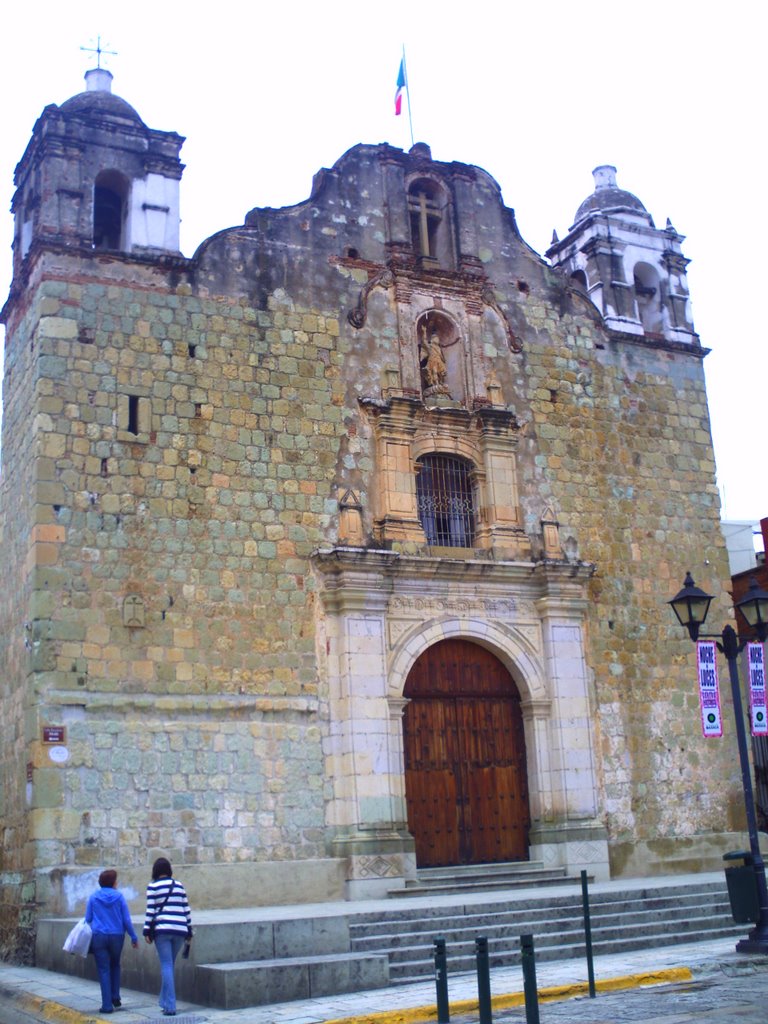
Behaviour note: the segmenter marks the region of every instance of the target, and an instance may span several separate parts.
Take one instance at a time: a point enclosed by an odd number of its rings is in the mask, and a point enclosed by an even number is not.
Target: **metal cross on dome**
[[[101,48],[101,38],[98,34],[97,39],[96,47],[86,47],[82,46],[80,47],[81,51],[88,52],[96,55],[97,59],[97,69],[101,69],[101,55],[117,55],[117,52]]]

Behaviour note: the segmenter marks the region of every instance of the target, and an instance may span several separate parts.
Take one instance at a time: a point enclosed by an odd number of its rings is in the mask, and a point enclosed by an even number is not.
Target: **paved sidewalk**
[[[220,1010],[179,1002],[176,1024],[317,1024],[345,1022],[387,1024],[408,1024],[435,1019],[435,983],[431,981],[358,993],[234,1010]],[[60,1024],[86,1024],[93,1021],[110,1021],[114,1024],[144,1024],[168,1021],[159,1012],[155,998],[145,993],[123,989],[123,1008],[109,1016],[98,1015],[99,992],[97,983],[35,968],[0,965],[0,1021],[4,1002],[26,1012],[34,1020]],[[685,981],[693,978],[736,975],[746,970],[768,971],[768,957],[752,957],[735,953],[733,938],[600,957],[595,960],[595,976],[599,993],[649,985]],[[566,999],[587,992],[587,968],[585,959],[537,964],[537,979],[540,999]],[[522,1004],[523,981],[520,967],[495,969],[490,973],[494,1012]],[[449,975],[449,996],[452,1016],[470,1015],[477,1003],[477,981],[474,974]]]

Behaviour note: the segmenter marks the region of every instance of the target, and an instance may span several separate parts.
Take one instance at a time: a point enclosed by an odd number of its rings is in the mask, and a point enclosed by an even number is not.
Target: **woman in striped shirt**
[[[150,944],[154,942],[161,968],[161,987],[159,1002],[163,1015],[172,1016],[176,1014],[176,1002],[174,980],[174,966],[176,957],[184,944],[192,941],[191,915],[186,892],[182,884],[172,876],[171,864],[166,858],[160,857],[153,863],[152,882],[148,885],[146,895],[146,912],[143,934],[146,942]]]

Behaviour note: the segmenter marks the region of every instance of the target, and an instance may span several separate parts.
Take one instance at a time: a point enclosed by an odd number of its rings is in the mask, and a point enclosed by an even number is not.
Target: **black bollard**
[[[437,1009],[437,1024],[449,1024],[450,1018],[448,995],[446,942],[444,938],[440,937],[434,940],[434,953]]]
[[[581,874],[582,895],[584,922],[585,941],[587,961],[589,992],[590,998],[595,998],[595,985],[592,942],[588,887],[587,871],[582,869]]]
[[[520,935],[524,987],[525,1008],[526,1016],[526,1024],[540,1024],[536,975],[534,943],[532,934]]]
[[[492,1024],[492,1017],[488,941],[487,937],[477,937],[475,941],[478,985],[479,1024]]]

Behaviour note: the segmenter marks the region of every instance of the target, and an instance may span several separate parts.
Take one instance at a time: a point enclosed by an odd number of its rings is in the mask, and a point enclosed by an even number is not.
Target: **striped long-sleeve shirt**
[[[154,920],[156,934],[175,934],[192,938],[191,914],[186,892],[182,884],[177,880],[169,878],[162,878],[148,884],[146,895],[146,912],[143,932],[145,936],[150,935],[150,926]]]

